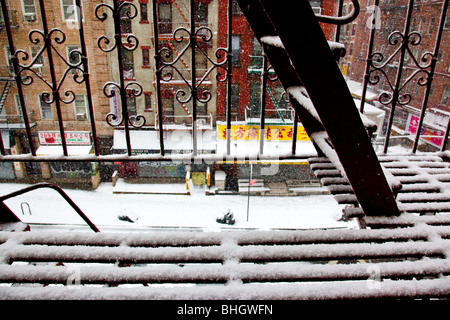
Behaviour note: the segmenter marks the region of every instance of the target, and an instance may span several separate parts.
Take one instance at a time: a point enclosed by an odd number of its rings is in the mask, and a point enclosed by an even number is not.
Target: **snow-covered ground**
[[[324,195],[289,197],[272,197],[250,196],[249,203],[249,218],[247,222],[247,196],[237,195],[212,195],[206,196],[200,189],[192,195],[130,194],[113,194],[114,188],[111,183],[101,183],[96,191],[87,191],[68,189],[63,189],[102,232],[109,231],[119,232],[140,231],[149,227],[178,228],[196,228],[207,231],[219,231],[223,228],[274,229],[345,228],[357,228],[357,221],[346,222],[338,221],[342,213],[342,209],[330,195]],[[40,189],[5,201],[6,205],[24,222],[33,223],[56,224],[70,225],[69,229],[76,225],[85,225],[85,223],[61,197],[57,192],[51,189]],[[226,213],[230,209],[234,214],[236,223],[232,226],[217,223],[216,218]],[[22,188],[27,185],[0,183],[0,194],[3,195]],[[131,218],[135,223],[123,221],[117,218],[122,215]]]

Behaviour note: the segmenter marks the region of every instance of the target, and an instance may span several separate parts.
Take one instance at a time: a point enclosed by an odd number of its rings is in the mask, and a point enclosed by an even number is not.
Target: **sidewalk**
[[[116,184],[113,188],[113,194],[154,194],[177,195],[190,195],[186,189],[186,183],[155,184],[151,184],[129,183],[125,182],[123,178],[119,178]]]

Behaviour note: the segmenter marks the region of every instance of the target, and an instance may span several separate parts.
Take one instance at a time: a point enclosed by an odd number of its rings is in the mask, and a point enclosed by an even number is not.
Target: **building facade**
[[[387,64],[383,68],[384,74],[378,73],[379,80],[376,84],[374,77],[368,87],[379,95],[384,92],[391,93],[396,81],[400,60],[400,52],[393,56],[401,44],[400,38],[393,33],[397,31],[404,32],[409,0],[398,1],[380,0],[378,7],[374,5],[374,0],[361,1],[361,12],[355,21],[343,27],[340,34],[340,41],[345,44],[347,53],[341,61],[341,68],[344,75],[350,80],[363,83],[367,60],[370,35],[371,29],[375,28],[373,52],[376,65]],[[392,131],[394,135],[404,135],[415,134],[414,126],[419,118],[426,94],[426,73],[420,70],[420,66],[426,66],[430,64],[436,42],[443,2],[439,0],[414,1],[409,28],[409,44],[403,62],[401,78],[399,82],[401,103],[396,107],[394,127]],[[444,134],[450,120],[450,106],[448,102],[450,91],[450,56],[449,45],[450,41],[449,20],[448,15],[444,23],[444,27],[430,92],[427,98],[424,135],[429,135],[422,147],[432,150],[439,148]],[[344,13],[349,11],[353,4],[346,0],[343,6]],[[388,112],[391,108],[378,104]],[[377,18],[373,20],[375,13]]]
[[[59,131],[59,120],[63,122],[67,142],[70,147],[69,154],[90,153],[92,145],[91,132],[91,115],[89,111],[86,81],[79,83],[83,76],[83,67],[81,63],[81,50],[78,24],[76,19],[78,11],[74,0],[53,0],[45,2],[45,8],[40,7],[39,1],[32,0],[6,1],[17,60],[20,65],[19,69],[26,112],[30,121],[30,125],[37,154],[43,155],[54,152],[61,152],[61,141]],[[7,36],[5,18],[2,12],[1,19],[0,44],[1,48],[0,61],[0,82],[2,93],[0,104],[0,126],[6,151],[12,154],[23,154],[30,153],[30,146],[27,141],[22,104],[15,79],[10,46]],[[97,136],[103,153],[108,152],[108,140],[112,133],[112,129],[104,120],[110,109],[108,98],[101,94],[103,85],[109,78],[109,60],[96,46],[95,41],[87,41],[86,50],[90,57],[89,66],[92,105],[95,105],[93,116],[96,123]],[[91,178],[91,168],[81,168],[80,166],[29,162],[30,163],[14,163],[12,168],[4,169],[2,178],[34,179],[34,177],[47,179],[56,177],[75,181],[79,178]],[[89,15],[101,1],[83,1],[81,10],[85,31],[85,36],[89,39],[94,39],[106,32],[104,25],[96,21]],[[45,45],[42,8],[46,16],[45,22],[51,45]],[[60,95],[58,99],[53,95],[56,90]]]

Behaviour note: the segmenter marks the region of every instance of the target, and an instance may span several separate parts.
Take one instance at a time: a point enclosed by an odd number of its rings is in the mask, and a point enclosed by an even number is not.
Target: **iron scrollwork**
[[[100,36],[97,40],[97,44],[100,50],[106,53],[109,53],[117,49],[119,70],[120,83],[110,81],[104,84],[103,91],[106,97],[111,98],[115,96],[117,91],[110,89],[113,87],[117,89],[120,96],[122,107],[122,113],[118,114],[111,112],[106,116],[106,120],[109,125],[115,127],[125,124],[126,128],[130,125],[135,128],[140,128],[144,126],[146,122],[145,118],[142,114],[132,115],[128,112],[127,98],[135,98],[141,96],[143,92],[143,88],[138,82],[134,81],[124,84],[124,69],[122,63],[122,50],[133,52],[138,48],[139,42],[138,38],[132,34],[123,35],[121,31],[120,20],[120,15],[124,14],[126,18],[132,20],[138,15],[138,10],[132,2],[114,2],[114,6],[102,3],[96,6],[95,11],[95,15],[97,19],[103,22],[108,19],[108,10],[112,13],[114,21],[115,37],[113,40],[104,35]]]
[[[388,40],[389,45],[394,46],[398,46],[390,56],[385,59],[381,52],[374,52],[369,60],[371,69],[369,72],[369,83],[374,85],[379,83],[382,76],[385,79],[391,92],[383,92],[379,98],[379,102],[384,105],[387,105],[395,103],[401,105],[406,105],[410,102],[412,97],[410,93],[401,93],[410,82],[420,74],[417,83],[421,86],[426,86],[430,75],[429,69],[431,65],[433,57],[433,53],[426,52],[420,57],[419,61],[412,52],[410,46],[418,46],[421,42],[421,36],[419,32],[414,31],[406,35],[405,35],[399,31],[394,31],[389,35]],[[397,85],[392,83],[385,70],[388,65],[392,63],[394,59],[404,49],[404,55],[408,54],[416,68],[402,83]],[[396,102],[393,100],[397,96]],[[393,94],[397,91],[397,95]]]
[[[73,73],[72,77],[76,83],[81,84],[86,80],[83,70],[82,63],[82,54],[80,50],[72,50],[69,56],[69,60],[75,61],[73,63],[69,61],[57,50],[56,45],[63,45],[67,39],[65,34],[61,29],[55,28],[50,30],[47,34],[43,31],[39,30],[32,30],[29,34],[29,39],[32,44],[39,47],[38,51],[32,55],[30,63],[25,63],[30,60],[30,54],[22,49],[15,50],[15,56],[19,70],[18,73],[20,80],[23,85],[31,85],[34,81],[34,77],[38,78],[50,88],[51,92],[46,91],[42,92],[42,99],[45,103],[50,104],[54,103],[56,98],[55,94],[59,92],[65,80],[69,74]],[[59,81],[48,81],[41,73],[36,70],[39,61],[43,59],[44,51],[52,50],[63,62],[67,66],[62,75]],[[75,93],[71,90],[66,90],[63,95],[57,94],[59,101],[65,104],[71,104],[75,99]]]
[[[161,80],[165,82],[169,82],[173,80],[175,71],[189,89],[189,93],[182,89],[176,90],[175,97],[179,103],[184,104],[190,102],[193,98],[193,93],[195,92],[196,100],[201,103],[206,103],[210,101],[212,97],[211,93],[208,89],[200,90],[200,88],[207,78],[215,69],[219,69],[215,77],[218,82],[226,82],[228,73],[227,62],[227,58],[228,52],[226,48],[216,48],[215,55],[217,62],[212,60],[208,55],[197,43],[197,38],[206,43],[210,42],[213,38],[213,34],[210,28],[205,26],[197,27],[193,35],[187,28],[179,27],[173,32],[172,37],[175,42],[180,43],[187,41],[186,45],[175,56],[173,50],[166,46],[157,51],[157,55],[160,60],[160,68],[156,71],[161,73]],[[191,54],[195,54],[197,50],[204,56],[211,65],[205,72],[197,82],[193,80],[198,78],[191,72],[191,80],[187,79],[175,64],[181,60],[189,48],[193,48]],[[166,61],[172,57],[172,61]],[[219,70],[225,71],[223,74]],[[164,69],[168,72],[163,73]]]

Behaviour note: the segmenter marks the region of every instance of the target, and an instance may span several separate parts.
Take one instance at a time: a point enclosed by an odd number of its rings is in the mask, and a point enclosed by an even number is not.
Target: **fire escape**
[[[26,190],[0,197],[2,224],[0,254],[3,262],[0,266],[0,283],[64,284],[64,287],[45,286],[27,288],[25,292],[19,287],[0,287],[0,296],[4,298],[58,298],[197,299],[347,299],[372,298],[448,298],[450,294],[450,215],[450,199],[449,194],[450,170],[449,153],[444,151],[428,154],[391,155],[375,153],[368,133],[373,127],[359,112],[336,63],[341,47],[327,42],[318,21],[342,24],[352,21],[358,13],[358,2],[353,0],[354,9],[348,16],[336,18],[315,15],[308,1],[289,2],[289,8],[273,0],[238,0],[239,5],[288,95],[295,112],[295,125],[300,118],[319,155],[309,160],[316,174],[335,196],[338,203],[351,205],[345,212],[344,217],[359,219],[361,230],[237,231],[215,232],[162,232],[139,234],[114,234],[102,233],[85,219],[95,234],[73,232],[60,234],[28,230],[2,202]],[[193,154],[179,157],[185,161],[203,159],[197,154],[195,125],[198,88],[192,80],[191,89],[193,107]],[[213,66],[226,72],[227,85],[231,85],[231,48],[228,40],[227,59]],[[128,151],[126,155],[102,156],[96,151],[96,161],[133,161],[128,135]],[[39,160],[31,149],[32,155],[9,156],[2,150],[1,161]],[[146,161],[165,160],[164,139],[160,139],[162,154],[144,156]],[[16,261],[54,263],[50,265],[14,265]],[[165,66],[160,57],[156,57],[158,79]],[[175,287],[153,286],[153,284],[195,284],[191,286]],[[159,103],[159,127],[162,136],[162,107]],[[231,128],[231,112],[228,106],[227,129]],[[100,268],[95,264],[115,264],[108,268]],[[89,287],[96,284],[107,284],[109,287]],[[123,115],[127,131],[127,113],[125,109]],[[264,129],[264,111],[259,125]],[[72,284],[79,285],[79,290],[70,290]],[[445,18],[444,9],[440,22],[442,28]],[[77,268],[63,265],[77,262]],[[295,151],[285,158],[295,158]],[[118,11],[116,0],[112,11]],[[191,36],[197,33],[192,25]],[[17,82],[17,77],[19,65],[15,64]],[[296,262],[308,262],[307,267]],[[64,160],[71,161],[65,152]],[[231,17],[231,0],[228,9]],[[132,288],[122,287],[131,284]]]

